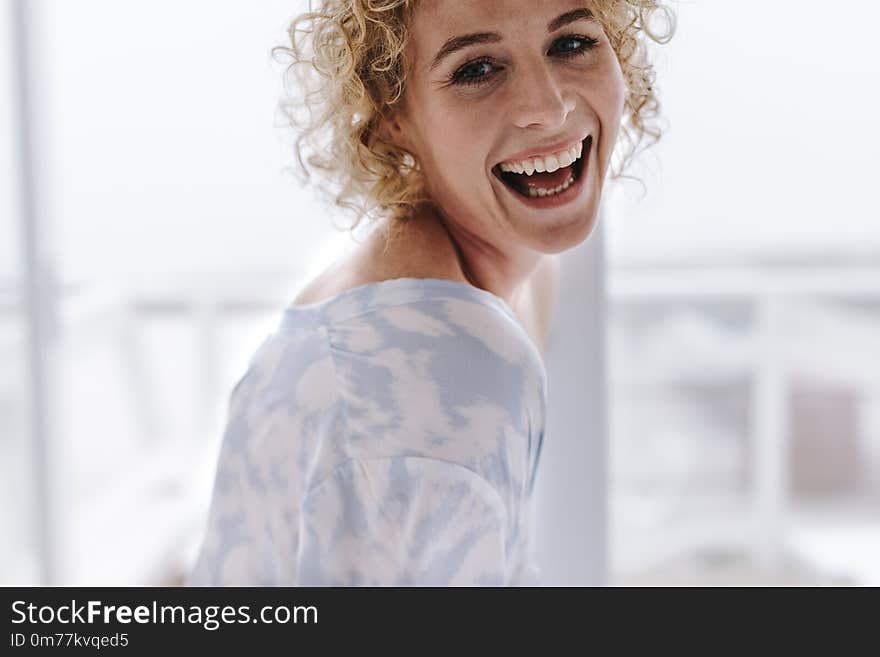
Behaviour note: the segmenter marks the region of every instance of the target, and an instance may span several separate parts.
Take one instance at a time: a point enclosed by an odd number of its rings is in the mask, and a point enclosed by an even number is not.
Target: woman
[[[366,240],[305,286],[252,359],[248,371],[233,390],[204,543],[188,584],[319,585],[501,585],[538,583],[538,572],[531,555],[532,489],[544,433],[547,382],[542,357],[558,272],[555,255],[584,241],[593,228],[615,145],[622,145],[621,166],[645,137],[656,139],[657,107],[645,39],[665,40],[648,29],[654,17],[672,15],[653,0],[429,0],[326,0],[316,11],[297,18],[291,30],[293,63],[320,75],[300,79],[306,87],[287,113],[300,132],[298,155],[334,185],[337,202],[375,220]]]

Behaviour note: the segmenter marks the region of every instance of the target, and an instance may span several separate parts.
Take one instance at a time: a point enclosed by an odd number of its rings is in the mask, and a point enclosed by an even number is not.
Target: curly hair
[[[297,135],[294,146],[302,181],[309,179],[312,170],[321,174],[336,205],[353,211],[357,218],[349,228],[353,230],[364,216],[375,218],[388,213],[404,219],[408,210],[428,199],[416,157],[392,142],[380,127],[388,111],[404,97],[406,77],[405,51],[408,44],[410,19],[418,0],[318,0],[320,6],[294,18],[288,30],[291,46],[276,46],[271,52],[287,56],[291,62],[284,73],[285,96],[278,105],[287,122]],[[590,7],[603,27],[620,64],[626,87],[624,115],[618,140],[623,149],[612,174],[619,178],[638,152],[658,141],[661,135],[660,104],[655,91],[655,71],[648,55],[648,41],[665,44],[675,32],[675,13],[661,0],[591,0]],[[291,95],[288,83],[293,72],[299,86]]]

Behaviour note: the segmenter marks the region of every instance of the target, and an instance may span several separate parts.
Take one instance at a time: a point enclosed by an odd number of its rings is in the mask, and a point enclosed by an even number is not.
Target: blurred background
[[[277,112],[283,66],[270,57],[304,0],[0,0],[0,347],[0,584],[177,584],[190,566],[201,541],[230,390],[305,278],[349,239],[331,226],[346,219],[290,177],[291,151]],[[871,45],[880,7],[865,0],[836,15],[817,1],[677,2],[678,33],[655,55],[668,132],[634,172],[645,184],[624,181],[610,187],[592,249],[602,256],[602,301],[587,308],[605,331],[590,337],[606,366],[583,373],[602,394],[607,423],[579,439],[603,446],[597,498],[603,512],[587,548],[603,555],[591,582],[614,584],[880,585],[880,217],[873,193],[880,139],[868,124],[877,100],[880,63]],[[584,298],[571,293],[560,303],[577,306]],[[554,326],[555,350],[566,346]]]

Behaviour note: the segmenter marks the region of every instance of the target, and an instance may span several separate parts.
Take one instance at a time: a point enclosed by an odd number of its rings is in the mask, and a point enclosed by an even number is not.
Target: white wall
[[[679,16],[679,30],[671,43],[658,49],[658,87],[670,127],[661,144],[645,163],[651,170],[643,175],[650,194],[644,201],[637,186],[610,214],[609,257],[612,263],[700,261],[710,263],[750,260],[807,258],[880,261],[880,235],[875,194],[880,136],[874,125],[880,93],[880,61],[875,47],[880,5],[865,0],[839,5],[813,0],[744,0],[738,1],[698,0],[674,3]]]
[[[285,44],[287,21],[305,4],[304,0],[223,1],[209,0],[34,0],[34,13],[41,35],[38,52],[45,106],[41,110],[47,168],[44,180],[48,211],[57,228],[62,270],[68,279],[100,275],[239,268],[290,269],[330,232],[328,211],[281,170],[292,163],[292,154],[284,151],[274,127],[276,104],[282,93],[281,66],[271,59],[271,47]]]

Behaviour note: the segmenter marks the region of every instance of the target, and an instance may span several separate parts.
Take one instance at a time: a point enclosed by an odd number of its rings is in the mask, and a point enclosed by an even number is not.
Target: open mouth
[[[528,199],[535,199],[560,195],[579,181],[592,146],[592,135],[585,138],[580,144],[579,153],[572,152],[569,157],[577,155],[576,159],[565,166],[559,165],[566,161],[555,157],[533,158],[518,163],[506,163],[503,171],[501,164],[495,165],[492,170],[496,177],[517,194]]]

